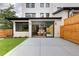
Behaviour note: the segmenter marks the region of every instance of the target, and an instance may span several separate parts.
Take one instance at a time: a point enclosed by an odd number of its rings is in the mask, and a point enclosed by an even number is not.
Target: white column
[[[29,37],[32,37],[32,22],[33,21],[29,20]]]
[[[61,22],[60,24],[61,21],[56,20],[55,23],[54,27],[55,25],[55,37],[60,37],[60,26]]]
[[[13,37],[15,37],[16,28],[15,23],[14,21],[13,23]]]

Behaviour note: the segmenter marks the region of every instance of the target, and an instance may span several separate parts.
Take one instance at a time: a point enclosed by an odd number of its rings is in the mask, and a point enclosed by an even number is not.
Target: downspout
[[[72,10],[68,10],[68,19],[70,16],[70,11]]]
[[[68,18],[70,17],[70,13],[71,11],[71,15],[72,17],[73,9],[70,9],[68,12]]]

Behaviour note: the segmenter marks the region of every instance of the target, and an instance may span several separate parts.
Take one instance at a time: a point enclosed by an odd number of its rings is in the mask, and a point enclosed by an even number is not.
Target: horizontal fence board
[[[70,17],[64,20],[64,25],[74,24],[79,23],[79,14],[77,14],[75,15]]]
[[[0,29],[0,37],[8,37],[12,36],[12,29]]]
[[[79,44],[79,24],[74,24],[72,25],[61,26],[60,29],[60,37],[66,40],[72,41],[73,42]]]

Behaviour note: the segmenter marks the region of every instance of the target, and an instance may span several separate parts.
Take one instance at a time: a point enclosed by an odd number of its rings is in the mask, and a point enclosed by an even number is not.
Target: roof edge
[[[53,13],[54,14],[56,14],[64,10],[79,10],[79,7],[63,7]]]
[[[63,17],[47,17],[49,18],[45,17],[44,18],[42,17],[31,18],[27,18],[22,17],[18,18],[7,18],[5,19],[12,20],[24,20],[35,19],[61,19]]]

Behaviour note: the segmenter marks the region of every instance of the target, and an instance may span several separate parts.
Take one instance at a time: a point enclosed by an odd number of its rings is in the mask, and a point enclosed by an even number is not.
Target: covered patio
[[[54,37],[54,21],[32,21],[32,37]]]
[[[41,37],[39,38],[44,37],[60,37],[60,29],[61,21],[62,23],[61,17],[52,17],[48,18],[6,18],[13,23],[13,37]]]

